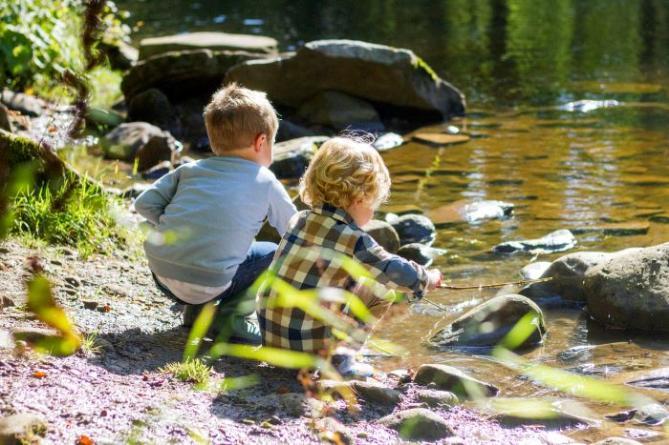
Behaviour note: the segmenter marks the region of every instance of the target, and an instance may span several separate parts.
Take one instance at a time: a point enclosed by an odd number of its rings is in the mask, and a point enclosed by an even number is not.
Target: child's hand
[[[428,275],[428,290],[433,290],[439,287],[442,283],[442,274],[438,269],[434,268],[435,269],[430,269],[427,271]]]

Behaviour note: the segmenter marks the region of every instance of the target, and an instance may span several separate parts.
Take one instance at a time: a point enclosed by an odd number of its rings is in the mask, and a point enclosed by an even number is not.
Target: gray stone
[[[436,230],[434,225],[428,217],[418,214],[404,214],[406,215],[391,217],[387,215],[386,219],[397,232],[400,238],[400,244],[404,245],[412,243],[419,243],[429,245],[433,243],[436,237]]]
[[[381,424],[397,431],[402,439],[407,440],[434,441],[454,436],[454,432],[447,422],[435,413],[425,408],[414,408],[397,412],[384,417],[377,421]]]
[[[331,127],[337,130],[341,130],[349,128],[370,131],[378,131],[383,129],[383,125],[377,112],[374,107],[364,100],[335,91],[322,91],[304,102],[297,110],[298,116],[310,122]]]
[[[475,201],[467,200],[459,200],[449,204],[430,210],[428,215],[437,226],[453,224],[465,222],[473,224],[479,223],[491,219],[502,219],[510,216],[513,211],[514,205],[506,202],[494,200]]]
[[[129,103],[128,116],[128,121],[138,121],[147,122],[164,130],[168,130],[174,134],[178,134],[180,124],[175,111],[167,96],[160,90],[156,88],[149,88],[133,97]]]
[[[277,52],[277,41],[270,37],[256,35],[234,34],[218,32],[194,32],[156,37],[145,38],[140,41],[139,52],[139,59],[143,60],[153,56],[175,51],[190,50],[238,50],[258,53],[273,54]]]
[[[539,261],[537,262],[533,262],[523,267],[520,272],[521,277],[525,280],[533,280],[541,278],[551,265],[553,263],[546,261]]]
[[[635,372],[630,376],[628,376],[625,382],[626,384],[639,387],[664,391],[669,392],[669,367],[660,368],[651,370],[650,371],[646,370]]]
[[[631,329],[653,332],[669,332],[669,242],[646,248],[620,252],[596,266],[589,268],[585,275],[584,285],[589,314],[602,324],[618,328]]]
[[[435,248],[419,243],[411,243],[402,246],[398,249],[397,254],[404,258],[415,262],[423,266],[427,267],[431,265],[435,258],[448,252],[444,249]]]
[[[326,135],[300,138],[278,143],[273,146],[273,162],[269,169],[280,179],[295,179],[300,178],[308,166],[315,152],[320,145],[328,139]]]
[[[452,407],[458,404],[459,402],[457,395],[449,391],[444,391],[425,389],[419,389],[416,393],[417,400],[424,403],[429,407]]]
[[[308,43],[296,53],[273,59],[248,61],[234,67],[226,74],[226,82],[237,81],[250,88],[266,91],[271,99],[283,105],[298,107],[319,92],[332,90],[368,100],[376,104],[386,104],[394,107],[414,109],[432,115],[451,116],[464,114],[464,96],[451,85],[439,78],[430,67],[411,51],[366,42],[347,40],[321,40]]]
[[[123,123],[125,119],[122,115],[115,111],[92,106],[87,106],[85,117],[87,123],[97,126],[106,127],[115,127]]]
[[[398,391],[387,387],[379,383],[358,381],[351,381],[351,387],[358,396],[367,402],[385,407],[391,407],[397,405],[401,398],[401,393]]]
[[[504,346],[512,349],[529,347],[542,343],[546,330],[543,314],[541,310],[533,301],[522,295],[509,294],[495,297],[473,308],[439,331],[429,339],[429,344],[439,347],[448,346],[469,346],[490,347],[500,344],[512,328],[524,317],[528,314],[532,314],[531,323],[534,331],[522,343]]]
[[[583,286],[585,275],[588,269],[598,264],[611,257],[612,254],[601,252],[593,252],[585,251],[565,255],[553,261],[545,271],[536,278],[553,278],[549,282],[537,283],[528,286],[521,290],[520,293],[531,298],[537,298],[548,297],[558,295],[566,300],[572,301],[585,302],[586,299]]]
[[[499,390],[495,386],[472,377],[456,368],[450,366],[439,364],[424,364],[419,367],[414,378],[414,383],[425,386],[429,385],[441,390],[454,392],[460,398],[470,398],[473,394],[469,393],[473,391],[484,396],[494,396],[498,394]]]
[[[154,181],[160,178],[166,174],[174,170],[172,163],[168,160],[163,160],[157,164],[142,173],[142,178],[150,181]]]
[[[491,400],[487,403],[488,407],[482,406],[483,412],[492,411],[492,417],[504,426],[513,427],[528,425],[540,425],[548,429],[561,429],[575,427],[579,425],[596,426],[600,423],[591,412],[580,403],[573,400],[530,399],[520,398],[506,398]]]
[[[305,137],[310,136],[316,136],[316,133],[308,128],[302,126],[293,122],[283,119],[279,120],[279,126],[276,137],[276,142],[281,142],[293,139]]]
[[[147,189],[150,187],[150,184],[142,183],[135,183],[125,189],[121,193],[121,197],[134,199],[136,198]]]
[[[393,148],[398,147],[404,144],[404,140],[402,136],[396,133],[391,132],[380,135],[371,145],[378,150],[377,151],[381,152],[389,150]]]
[[[159,128],[145,122],[131,122],[118,126],[104,137],[102,143],[106,158],[117,159],[132,163],[138,158],[138,171],[145,171],[164,160],[171,160],[174,153],[178,151],[179,145],[169,132],[164,132]]]
[[[400,241],[399,236],[394,228],[388,223],[384,221],[374,219],[361,228],[366,232],[379,244],[386,250],[391,253],[396,253],[400,247]]]
[[[332,417],[325,417],[317,420],[318,431],[326,432],[323,438],[325,442],[340,444],[352,444],[356,442],[347,427]]]
[[[543,237],[536,239],[529,240],[511,241],[506,242],[496,245],[493,249],[494,253],[510,254],[519,252],[540,253],[553,253],[568,250],[574,247],[577,243],[576,239],[569,230],[562,229],[550,233]]]
[[[2,129],[9,132],[13,132],[13,128],[11,122],[9,118],[9,112],[8,108],[4,105],[0,103],[0,129]]]
[[[46,434],[47,430],[47,423],[40,415],[29,413],[21,413],[5,417],[0,418],[0,443],[4,445],[15,445],[31,443],[39,443]]]
[[[157,88],[164,92],[171,99],[183,98],[183,91],[190,91],[192,96],[200,93],[208,98],[215,90],[221,86],[221,82],[227,70],[238,63],[260,57],[260,55],[242,51],[226,51],[194,50],[192,51],[175,51],[156,56],[140,61],[127,72],[122,80],[121,87],[127,104],[131,101],[134,96],[150,88]]]

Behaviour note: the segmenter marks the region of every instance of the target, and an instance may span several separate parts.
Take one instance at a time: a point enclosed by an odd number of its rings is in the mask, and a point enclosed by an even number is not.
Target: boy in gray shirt
[[[184,324],[189,325],[195,309],[208,301],[219,300],[219,306],[237,305],[245,297],[246,291],[269,265],[276,249],[276,244],[254,240],[265,219],[283,235],[296,209],[283,186],[267,168],[272,163],[272,147],[278,126],[276,112],[263,93],[243,88],[233,83],[217,91],[203,112],[211,148],[215,156],[181,166],[157,181],[136,199],[135,208],[154,228],[143,245],[157,285],[166,295],[186,305]],[[260,343],[260,334],[255,323],[242,314],[232,316],[226,330],[234,336],[252,343]],[[247,295],[251,306],[247,312],[252,313],[254,295]]]

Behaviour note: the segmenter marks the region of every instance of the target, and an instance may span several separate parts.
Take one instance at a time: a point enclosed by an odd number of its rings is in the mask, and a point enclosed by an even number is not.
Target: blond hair
[[[300,182],[300,196],[303,202],[312,207],[324,204],[330,204],[336,207],[346,209],[356,200],[360,198],[370,200],[375,209],[388,198],[391,184],[389,172],[378,152],[370,144],[344,137],[335,137],[325,142],[316,153]]]
[[[271,144],[278,128],[278,120],[275,110],[263,92],[247,89],[233,82],[217,90],[213,95],[203,114],[210,145],[214,153],[220,155],[226,151],[250,146],[259,134],[266,134]]]

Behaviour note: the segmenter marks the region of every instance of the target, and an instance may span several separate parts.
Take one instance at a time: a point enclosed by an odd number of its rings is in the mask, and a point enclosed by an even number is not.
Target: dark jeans
[[[254,241],[251,246],[244,261],[239,266],[237,271],[232,280],[230,287],[214,299],[219,302],[219,311],[224,310],[229,310],[244,314],[249,314],[253,312],[255,308],[255,295],[247,291],[261,274],[268,268],[271,263],[274,254],[278,246],[274,243],[270,242],[262,242]],[[184,302],[177,297],[161,283],[156,278],[154,273],[154,280],[158,288],[168,297],[181,304],[189,304]]]

